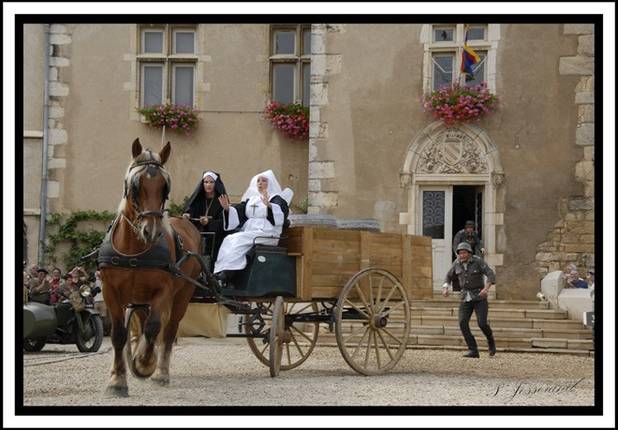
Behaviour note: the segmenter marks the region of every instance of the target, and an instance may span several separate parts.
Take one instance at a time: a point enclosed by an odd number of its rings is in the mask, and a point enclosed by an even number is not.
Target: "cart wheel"
[[[404,353],[410,330],[410,310],[407,295],[401,283],[392,273],[381,269],[369,268],[356,273],[347,283],[339,296],[335,311],[337,344],[345,361],[356,371],[364,375],[373,375],[382,374],[394,367]]]
[[[283,299],[281,296],[277,296],[273,308],[271,328],[269,334],[269,368],[271,377],[275,377],[278,376],[280,370],[282,354],[282,348],[285,322],[284,321]]]
[[[125,355],[125,359],[132,375],[138,378],[145,378],[151,375],[145,375],[139,372],[135,365],[135,356],[140,338],[143,334],[144,327],[144,323],[148,315],[149,309],[145,306],[135,306],[127,308],[125,315],[125,326],[127,330],[127,340],[124,351]]]
[[[282,349],[282,356],[280,370],[289,370],[299,366],[307,359],[313,350],[317,342],[319,330],[319,322],[294,322],[294,318],[304,314],[317,314],[319,306],[315,303],[299,302],[292,302],[290,303],[284,303],[284,307],[285,322]],[[270,360],[266,353],[270,343],[269,337],[262,340],[248,337],[247,340],[250,348],[256,357],[266,366],[270,366]],[[262,331],[268,333],[272,323],[272,304],[265,305],[265,314],[263,315],[265,326]],[[252,330],[251,326],[245,324],[245,333],[251,334]]]

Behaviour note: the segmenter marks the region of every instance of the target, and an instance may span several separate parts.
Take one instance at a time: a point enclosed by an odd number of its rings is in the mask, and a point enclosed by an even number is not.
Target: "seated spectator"
[[[29,287],[29,294],[30,300],[46,304],[50,304],[51,287],[50,280],[48,277],[48,271],[44,268],[38,268],[37,271],[37,279],[31,279]]]
[[[569,274],[567,275],[566,279],[566,283],[568,288],[588,288],[588,283],[583,279],[579,276],[579,272],[576,270],[571,270]]]
[[[52,275],[50,283],[51,285],[50,303],[53,304],[62,299],[62,298],[59,294],[59,290],[64,288],[65,283],[62,277],[61,269],[56,267],[52,269]]]

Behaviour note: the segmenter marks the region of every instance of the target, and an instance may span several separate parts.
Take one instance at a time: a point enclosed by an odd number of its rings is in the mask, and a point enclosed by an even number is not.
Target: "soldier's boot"
[[[472,350],[468,350],[464,355],[463,353],[463,357],[468,358],[479,358],[479,352],[477,351]]]
[[[488,350],[489,356],[493,356],[492,357],[496,354],[496,349],[495,340],[492,336],[487,339],[488,343]]]

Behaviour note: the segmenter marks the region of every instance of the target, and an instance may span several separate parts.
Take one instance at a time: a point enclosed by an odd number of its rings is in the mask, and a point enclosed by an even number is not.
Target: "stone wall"
[[[328,123],[323,117],[323,108],[328,105],[328,86],[329,76],[339,73],[341,69],[341,55],[327,51],[327,32],[341,32],[344,27],[340,25],[320,24],[313,24],[311,44],[312,48],[312,56],[310,90],[310,121],[309,144],[308,183],[308,214],[315,214],[322,213],[327,214],[332,213],[338,205],[338,189],[336,177],[335,162],[327,154],[327,147],[329,143]]]
[[[66,146],[68,142],[68,135],[64,124],[65,114],[64,105],[69,92],[69,84],[67,80],[66,72],[70,66],[70,45],[72,41],[72,37],[65,25],[59,24],[50,24],[50,55],[48,71],[49,89],[48,134],[48,177],[47,192],[49,212],[57,212],[62,210],[61,189],[66,163]]]
[[[560,75],[578,75],[580,79],[575,89],[574,103],[578,106],[578,114],[575,138],[575,144],[582,148],[583,158],[575,164],[575,180],[583,185],[583,195],[576,195],[560,200],[560,219],[549,233],[546,241],[538,246],[536,257],[537,268],[542,277],[555,270],[564,270],[568,264],[573,263],[582,269],[594,266],[594,101],[594,26],[590,24],[564,24],[564,34],[576,36],[578,40],[577,55],[560,58],[559,71]]]

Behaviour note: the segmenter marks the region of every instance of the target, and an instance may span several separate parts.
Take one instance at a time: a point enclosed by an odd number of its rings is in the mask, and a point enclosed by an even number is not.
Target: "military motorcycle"
[[[104,334],[102,318],[94,308],[92,298],[100,291],[99,287],[92,288],[88,285],[83,285],[76,291],[72,291],[68,296],[60,292],[64,299],[52,305],[31,301],[26,303],[23,308],[24,327],[23,340],[23,349],[28,352],[38,352],[48,343],[63,344],[75,344],[80,352],[97,352],[102,344]]]

